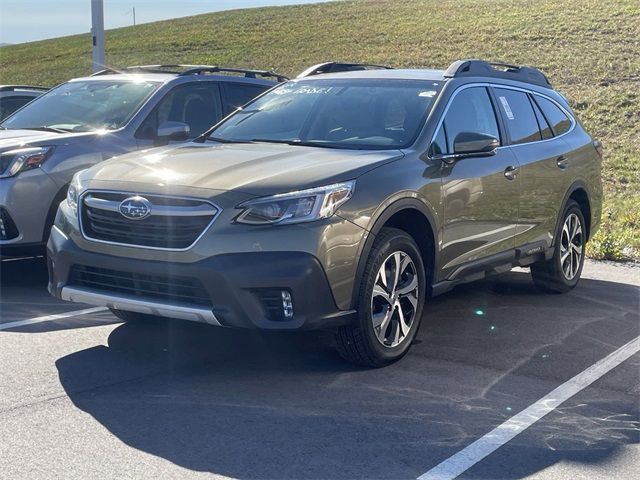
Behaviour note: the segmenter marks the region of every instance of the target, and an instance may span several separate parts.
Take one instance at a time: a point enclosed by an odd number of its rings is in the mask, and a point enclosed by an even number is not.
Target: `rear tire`
[[[570,199],[565,209],[556,236],[553,257],[549,260],[531,265],[531,274],[535,285],[542,290],[551,293],[565,293],[571,290],[578,284],[583,267],[586,242],[586,230],[584,217],[578,203]]]
[[[359,296],[357,306],[357,319],[350,325],[342,327],[336,332],[337,349],[340,355],[349,362],[368,367],[382,367],[397,361],[407,353],[414,339],[419,326],[426,297],[426,276],[424,263],[417,245],[413,238],[404,231],[393,228],[383,228],[376,237],[360,281]]]
[[[161,322],[166,322],[167,319],[163,317],[135,312],[118,310],[119,309],[109,308],[113,315],[124,321],[128,323],[137,324],[149,324]]]

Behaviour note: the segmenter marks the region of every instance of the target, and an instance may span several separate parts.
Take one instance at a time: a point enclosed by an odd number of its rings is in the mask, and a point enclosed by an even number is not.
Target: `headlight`
[[[23,171],[39,168],[50,155],[53,151],[54,147],[51,146],[47,147],[38,147],[18,149],[0,153],[0,178],[12,177]]]
[[[77,209],[78,199],[81,188],[79,176],[84,170],[83,170],[74,174],[73,178],[70,184],[67,192],[67,196],[66,200],[68,205],[75,215],[77,213]]]
[[[343,183],[271,196],[248,201],[239,205],[244,211],[236,218],[236,222],[255,225],[279,224],[287,224],[312,221],[332,216],[341,205],[351,198],[355,185],[355,181]]]

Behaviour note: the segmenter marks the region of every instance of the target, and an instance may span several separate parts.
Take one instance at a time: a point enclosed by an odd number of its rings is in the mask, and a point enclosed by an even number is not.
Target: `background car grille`
[[[82,196],[80,208],[83,235],[88,239],[135,246],[180,250],[190,247],[199,237],[220,211],[209,201],[149,195],[143,197],[151,203],[151,215],[142,219],[129,219],[121,214],[119,208],[120,202],[134,195],[130,193],[88,192]]]
[[[97,290],[124,294],[145,299],[154,299],[163,300],[174,303],[212,307],[212,302],[201,282],[195,278],[126,272],[96,267],[76,265],[72,268],[68,281],[69,285],[80,286]]]

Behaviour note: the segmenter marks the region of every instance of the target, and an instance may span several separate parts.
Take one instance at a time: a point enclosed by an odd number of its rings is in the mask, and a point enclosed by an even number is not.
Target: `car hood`
[[[95,136],[97,132],[65,133],[61,133],[22,129],[10,129],[6,130],[0,130],[0,151],[5,151],[29,146],[52,145],[61,145],[74,142],[89,136]]]
[[[83,184],[103,188],[126,188],[122,183],[132,182],[136,184],[159,185],[165,188],[172,186],[202,188],[216,190],[232,190],[258,196],[273,194],[330,184],[353,179],[382,164],[399,159],[404,155],[400,150],[373,151],[340,149],[260,143],[246,144],[220,144],[212,145],[192,143],[185,145],[159,148],[127,154],[101,163],[84,172],[82,176]]]

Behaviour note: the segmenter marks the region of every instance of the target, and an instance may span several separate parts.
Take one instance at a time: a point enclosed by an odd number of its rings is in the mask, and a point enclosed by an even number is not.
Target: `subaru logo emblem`
[[[148,217],[151,213],[151,203],[146,199],[140,196],[133,196],[122,201],[119,206],[119,211],[125,218],[133,220],[140,220]]]

